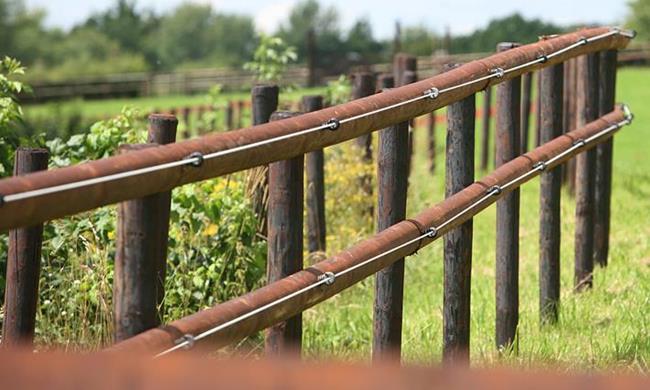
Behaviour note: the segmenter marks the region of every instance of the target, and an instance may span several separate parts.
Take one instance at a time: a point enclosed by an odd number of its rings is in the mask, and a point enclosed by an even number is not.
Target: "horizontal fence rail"
[[[215,347],[222,347],[289,318],[329,298],[406,256],[411,255],[453,229],[459,226],[490,205],[531,179],[579,154],[590,150],[611,138],[615,132],[632,121],[632,115],[626,106],[617,106],[614,111],[578,129],[560,136],[529,152],[505,163],[487,176],[413,218],[400,222],[343,252],[303,270],[243,296],[173,322],[165,326],[149,330],[114,346],[109,350],[148,353],[156,353],[160,356],[177,350],[190,348],[196,345]]]
[[[625,47],[633,36],[626,31],[608,28],[593,28],[549,39],[517,48],[472,62],[440,75],[386,92],[297,117],[227,133],[207,135],[196,139],[142,150],[80,165],[0,180],[0,230],[32,225],[49,220],[106,205],[170,190],[178,186],[290,158],[363,135],[431,112],[498,83],[517,77],[525,73],[559,63],[579,55]]]

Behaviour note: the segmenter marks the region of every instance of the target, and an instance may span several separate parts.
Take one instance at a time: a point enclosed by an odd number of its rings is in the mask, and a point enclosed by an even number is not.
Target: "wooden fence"
[[[297,354],[300,350],[303,311],[376,273],[373,355],[376,359],[398,359],[401,345],[404,258],[441,237],[445,240],[444,269],[443,357],[447,361],[468,363],[469,353],[472,217],[493,203],[497,203],[496,256],[496,347],[509,348],[516,341],[519,309],[518,269],[519,185],[541,175],[540,222],[540,321],[557,322],[559,306],[560,188],[568,162],[575,158],[576,233],[575,238],[575,290],[591,288],[594,263],[607,264],[613,134],[633,119],[628,108],[614,105],[617,51],[625,47],[634,35],[616,28],[595,28],[546,39],[531,45],[500,43],[496,54],[469,63],[449,65],[441,74],[417,82],[417,62],[413,56],[397,55],[392,74],[380,77],[380,93],[373,72],[354,75],[354,101],[323,109],[320,97],[305,97],[302,114],[277,111],[279,89],[275,86],[256,86],[252,93],[252,127],[174,143],[177,118],[170,114],[151,115],[149,144],[124,147],[119,156],[46,172],[26,173],[43,169],[46,151],[21,149],[17,154],[16,177],[0,180],[0,229],[11,229],[3,343],[32,342],[43,222],[109,204],[120,203],[115,276],[115,351],[144,352],[159,356],[181,350],[223,347],[268,327],[266,346],[268,353]],[[177,186],[269,164],[269,201],[267,220],[268,258],[268,285],[245,295],[159,327],[156,310],[163,296],[171,190]],[[364,157],[378,163],[378,190],[368,186],[363,177],[358,190],[378,198],[376,235],[303,270],[303,175],[315,191],[307,193],[309,250],[324,249],[325,226],[322,148],[354,139]],[[406,220],[405,209],[414,117],[428,117],[428,135],[433,133],[432,111],[447,106],[446,200]],[[496,143],[494,172],[475,182],[474,166],[476,94],[485,90],[486,114],[490,114],[491,90],[495,90]],[[530,108],[530,72],[539,74],[538,146],[528,152],[520,140],[528,135],[526,116]],[[367,147],[373,131],[380,130],[377,156]],[[489,162],[487,146],[482,144],[481,166]],[[303,172],[303,155],[307,154],[306,176]],[[490,126],[484,124],[482,130],[488,139]]]

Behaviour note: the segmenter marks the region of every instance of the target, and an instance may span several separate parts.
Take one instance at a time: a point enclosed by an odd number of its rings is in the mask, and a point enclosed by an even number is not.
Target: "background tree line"
[[[45,11],[28,9],[22,0],[0,0],[0,54],[17,58],[30,69],[28,74],[31,79],[61,79],[86,75],[147,71],[161,71],[205,67],[230,67],[239,68],[250,59],[259,38],[252,17],[222,12],[206,4],[184,3],[166,13],[158,14],[137,6],[137,0],[116,0],[111,8],[93,15],[66,32],[58,28],[49,28],[44,25]],[[296,48],[299,63],[305,62],[308,54],[307,35],[310,29],[314,32],[316,66],[321,68],[344,67],[351,65],[388,61],[396,49],[394,39],[379,39],[374,36],[371,24],[367,19],[359,19],[348,29],[341,28],[339,11],[333,7],[324,7],[315,0],[303,0],[294,7],[284,24],[278,28],[277,35]],[[560,32],[573,27],[563,27],[535,19],[529,20],[517,14],[490,21],[485,28],[466,35],[448,36],[425,25],[404,26],[398,34],[400,50],[417,55],[429,55],[438,50],[448,50],[453,53],[493,51],[495,42],[512,39],[513,35],[524,42],[536,41],[539,35]],[[646,37],[650,18],[650,0],[636,0],[631,2],[630,24],[638,28]]]

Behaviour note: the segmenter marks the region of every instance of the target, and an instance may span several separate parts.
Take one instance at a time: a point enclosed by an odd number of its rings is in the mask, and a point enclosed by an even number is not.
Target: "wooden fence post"
[[[595,148],[579,154],[576,158],[576,220],[575,243],[575,289],[579,291],[592,286],[593,282],[594,242],[596,157],[597,150]],[[598,118],[599,52],[582,56],[578,58],[578,73],[577,104],[578,126],[582,126]]]
[[[186,140],[190,138],[191,138],[190,117],[190,113],[191,111],[189,107],[183,107],[182,110],[182,114],[184,126],[184,130],[182,134],[182,138]]]
[[[469,365],[470,325],[470,299],[473,223],[471,219],[461,226],[447,233],[444,237],[444,290],[443,313],[443,358],[445,362],[465,365]],[[445,192],[447,198],[462,190],[474,182],[475,118],[475,95],[470,96],[447,107],[446,172],[446,188]],[[449,64],[447,70],[460,66],[460,64]]]
[[[536,73],[536,86],[537,84],[535,103],[536,107],[535,112],[535,129],[534,148],[539,147],[541,143],[541,111],[542,111],[540,95],[541,85],[541,77],[538,70]],[[522,152],[523,153],[527,152],[527,149],[523,149]]]
[[[571,72],[572,78],[570,83],[571,87],[571,93],[572,97],[570,101],[570,109],[568,113],[569,119],[569,131],[577,128],[578,124],[578,108],[577,104],[578,96],[578,58],[573,58],[569,61],[572,70]],[[576,192],[576,169],[577,159],[572,159],[567,162],[568,178],[568,191],[571,196],[575,196]]]
[[[611,201],[612,171],[613,137],[597,146],[597,159],[595,205],[596,216],[594,230],[594,261],[601,266],[606,266],[608,262],[610,223]],[[599,79],[599,117],[613,111],[615,103],[617,54],[615,49],[601,52]]]
[[[563,133],[571,132],[571,101],[573,98],[572,82],[573,78],[573,70],[571,60],[568,60],[563,63],[564,72],[563,83]],[[569,167],[568,162],[562,165],[562,179],[563,185],[568,185],[569,175]]]
[[[540,180],[540,240],[539,281],[540,291],[539,306],[541,323],[556,323],[558,318],[558,308],[560,296],[560,259],[561,227],[560,212],[562,176],[561,166],[542,172]],[[562,135],[563,131],[563,109],[564,64],[561,63],[541,70],[538,74],[540,78],[540,89],[538,95],[541,107],[540,140],[542,144]]]
[[[378,201],[377,232],[381,231],[404,219],[406,212],[406,202],[408,177],[405,173],[408,167],[408,137],[409,125],[408,121],[380,130],[379,137],[378,168]],[[375,287],[373,351],[373,360],[393,359],[399,361],[401,348],[403,298],[404,260],[401,259],[376,274]],[[382,88],[391,88],[393,80],[391,77],[382,77]]]
[[[243,127],[244,119],[245,102],[242,100],[238,100],[237,103],[237,127],[238,129]]]
[[[481,156],[481,170],[486,171],[488,170],[490,142],[490,127],[491,115],[492,103],[491,105],[492,97],[492,89],[493,88],[489,87],[484,90],[484,99],[482,115],[482,123]]]
[[[279,99],[279,87],[276,85],[257,85],[252,88],[251,95],[251,118],[253,126],[268,122],[273,112],[277,110]],[[260,226],[260,230],[264,236],[267,230],[266,202],[268,198],[268,166],[253,168],[252,172],[258,172],[253,176],[259,176],[259,181],[254,183],[253,196],[253,200],[254,210],[259,219]]]
[[[427,129],[428,143],[427,148],[429,163],[429,172],[434,175],[435,171],[436,161],[435,162],[436,154],[436,141],[435,137],[436,117],[435,111],[427,115]]]
[[[118,205],[117,236],[113,293],[114,319],[114,342],[122,341],[144,331],[159,325],[158,305],[160,290],[161,254],[162,248],[161,238],[168,233],[162,230],[169,226],[161,224],[162,205],[169,201],[169,194],[161,193],[123,202]],[[153,144],[139,144],[120,146],[118,153],[124,153],[157,146]]]
[[[353,78],[352,99],[358,99],[375,94],[376,81],[373,74],[368,72],[359,72],[354,74]],[[355,142],[361,150],[364,161],[372,162],[372,134],[368,133],[357,137]],[[368,194],[372,194],[372,190],[371,192]]]
[[[497,201],[496,244],[496,342],[497,348],[509,348],[516,339],[519,301],[518,295],[519,227],[519,189],[515,189]],[[498,167],[520,155],[520,129],[521,77],[517,77],[497,85],[496,146],[496,166]],[[516,43],[499,43],[496,50],[501,52],[520,46]]]
[[[158,307],[163,303],[164,295],[164,288],[166,273],[168,245],[168,238],[170,219],[171,195],[171,191],[158,194],[160,204],[159,213],[157,214],[159,230],[160,237],[156,240],[157,248],[156,260],[158,260],[157,269],[157,282],[156,287]],[[171,115],[159,114],[152,114],[149,116],[148,139],[148,143],[162,145],[174,143],[176,139],[178,122],[177,118]]]
[[[9,230],[8,252],[6,277],[2,347],[23,346],[31,346],[33,342],[36,316],[43,232],[43,223],[32,226]],[[14,176],[18,176],[47,169],[49,153],[46,149],[34,148],[18,148],[15,153]]]
[[[280,161],[269,164],[268,244],[267,282],[272,283],[303,269],[303,182],[304,154],[289,160]],[[293,353],[300,354],[302,334],[302,314],[298,314],[284,322],[269,328],[266,333],[265,348],[267,354]],[[275,112],[271,117],[271,121],[288,118],[299,114],[290,112]]]
[[[416,121],[414,117],[412,120],[408,121],[409,125],[408,135],[409,133],[408,142],[408,168],[407,170],[409,177],[412,170],[411,168],[413,164],[412,162],[413,158],[414,150],[414,133]],[[406,70],[402,76],[402,82],[406,85],[417,82],[418,79],[416,71],[412,70]]]
[[[326,226],[325,203],[324,166],[324,155],[323,148],[306,154],[306,162],[307,190],[306,197],[307,233],[308,249],[310,253],[326,251]],[[302,110],[305,112],[317,111],[323,108],[323,96],[304,96],[302,100]]]
[[[225,127],[227,131],[233,130],[234,126],[233,111],[233,105],[232,101],[228,101],[225,108],[225,112],[224,117]]]
[[[524,153],[528,151],[529,143],[530,125],[531,103],[531,95],[533,76],[533,72],[528,72],[522,75],[522,90],[521,113],[521,152]],[[539,90],[537,93],[537,97],[539,100]]]

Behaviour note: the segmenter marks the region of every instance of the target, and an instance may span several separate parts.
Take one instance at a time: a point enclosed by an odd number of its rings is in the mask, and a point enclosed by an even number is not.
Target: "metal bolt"
[[[538,61],[541,63],[546,63],[548,60],[548,56],[546,54],[542,54],[538,57]]]
[[[439,95],[440,94],[439,89],[438,89],[434,87],[424,91],[424,95],[432,99],[436,99]]]
[[[436,228],[432,226],[428,228],[427,228],[426,232],[426,236],[429,238],[434,238],[437,236],[438,232]]]
[[[332,285],[335,281],[336,275],[332,272],[329,271],[322,274],[318,277],[318,281],[322,281],[324,280],[326,285]]]
[[[574,147],[575,146],[584,147],[586,145],[586,141],[583,139],[579,139],[573,142]]]
[[[533,168],[538,170],[541,171],[545,171],[547,167],[547,163],[543,161],[542,161],[535,163],[533,166]]]
[[[195,337],[190,334],[186,334],[181,337],[175,341],[176,345],[185,343],[184,349],[190,349],[195,345],[196,341]]]
[[[503,78],[505,74],[505,73],[504,69],[499,67],[499,68],[492,69],[491,72],[493,74],[498,78]]]
[[[502,193],[502,189],[501,186],[497,185],[493,185],[495,186],[490,187],[487,192],[492,195],[498,195]]]
[[[190,164],[195,167],[199,167],[203,164],[204,160],[204,157],[202,153],[198,152],[194,152],[187,157],[185,158],[188,160],[195,160],[190,163]]]
[[[329,130],[333,131],[338,129],[340,126],[340,121],[336,118],[332,118],[326,122],[326,124]]]

